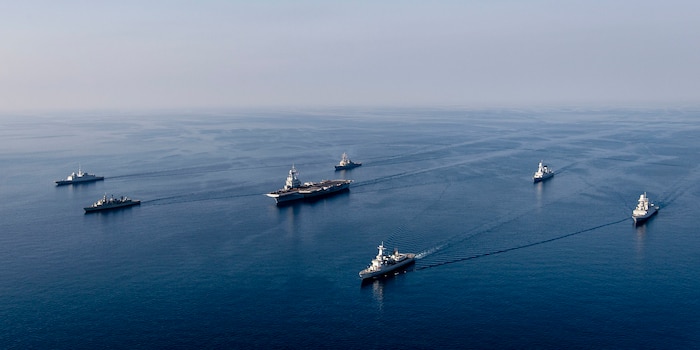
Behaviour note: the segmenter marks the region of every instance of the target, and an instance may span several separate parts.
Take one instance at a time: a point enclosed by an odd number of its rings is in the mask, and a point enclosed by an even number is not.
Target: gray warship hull
[[[362,165],[362,163],[349,163],[351,164],[341,165],[336,165],[335,168],[336,171],[353,169]]]
[[[350,186],[351,180],[326,180],[316,183],[308,183],[301,186],[285,190],[280,190],[273,192],[267,193],[266,196],[274,198],[277,204],[281,205],[297,201],[328,196],[348,191]]]
[[[95,212],[104,211],[114,210],[133,206],[140,205],[140,200],[130,200],[130,201],[119,203],[110,204],[106,204],[98,206],[92,206],[84,208],[86,214]]]
[[[56,185],[59,186],[78,184],[89,183],[104,180],[104,177],[100,176],[92,176],[88,178],[80,178],[72,180],[61,180],[55,181]]]
[[[367,272],[360,272],[359,277],[364,281],[371,279],[378,279],[387,276],[403,267],[409,266],[415,262],[415,254],[411,254],[407,254],[407,258],[395,264],[385,266],[381,269],[377,271]]]
[[[649,209],[645,215],[636,216],[632,216],[635,225],[639,225],[647,221],[659,211],[656,207],[653,207]]]
[[[537,176],[533,177],[533,182],[536,183],[544,181],[554,176],[554,173],[547,173],[539,177]]]

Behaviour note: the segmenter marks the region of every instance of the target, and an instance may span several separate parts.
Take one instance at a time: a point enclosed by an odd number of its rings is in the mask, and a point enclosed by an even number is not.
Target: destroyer
[[[533,177],[533,181],[536,183],[547,179],[552,177],[555,173],[550,169],[549,169],[547,165],[544,165],[542,161],[540,161],[538,166],[538,170],[534,173]]]
[[[349,159],[346,153],[342,153],[342,158],[338,165],[335,165],[335,169],[336,171],[341,170],[345,170],[350,169],[361,166],[363,164],[361,163],[356,163]]]
[[[58,185],[57,186],[73,184],[82,183],[92,182],[102,180],[104,180],[104,177],[91,174],[82,171],[80,166],[78,172],[73,172],[64,180],[59,180],[54,182]]]
[[[107,199],[106,194],[103,197],[103,198],[94,203],[90,206],[84,208],[85,212],[88,213],[99,211],[111,210],[121,208],[128,207],[136,205],[140,205],[140,200],[133,200],[127,197],[114,198],[113,196]]]
[[[646,192],[640,195],[637,206],[633,211],[632,216],[635,224],[640,224],[646,221],[652,216],[657,213],[659,207],[652,203],[651,203],[646,195]]]
[[[348,190],[352,180],[323,180],[317,183],[311,182],[307,182],[302,184],[298,178],[298,173],[293,165],[287,177],[284,188],[264,195],[275,199],[278,205],[289,202],[309,198],[325,196],[342,192]]]
[[[369,279],[382,277],[404,266],[407,266],[415,262],[415,254],[411,253],[400,253],[395,249],[391,255],[386,255],[384,252],[385,248],[382,242],[378,247],[378,254],[367,268],[359,272],[359,276],[363,281]]]

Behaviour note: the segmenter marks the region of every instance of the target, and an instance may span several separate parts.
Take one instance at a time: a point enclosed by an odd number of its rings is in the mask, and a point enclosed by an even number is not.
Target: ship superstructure
[[[400,268],[415,262],[415,254],[411,253],[399,253],[397,249],[394,250],[392,254],[388,255],[385,252],[385,248],[382,242],[378,247],[378,253],[367,268],[359,272],[359,275],[362,280],[366,280],[372,278],[377,278],[386,276]]]
[[[82,172],[82,170],[79,165],[78,173],[73,172],[64,180],[58,180],[54,182],[59,186],[81,183],[93,182],[95,181],[104,180],[104,176],[97,176],[86,172]]]
[[[124,196],[118,198],[114,198],[114,195],[108,198],[105,193],[103,198],[94,203],[90,206],[84,208],[85,212],[88,213],[100,211],[110,210],[138,205],[140,205],[140,200],[134,200]]]
[[[341,170],[345,170],[350,169],[361,166],[363,164],[358,162],[353,162],[353,161],[349,159],[346,153],[343,153],[342,156],[341,160],[338,165],[335,165],[335,169],[336,171]]]
[[[646,221],[652,216],[657,213],[659,207],[654,204],[650,202],[647,196],[646,191],[639,196],[638,203],[632,213],[632,217],[635,224],[640,224]]]
[[[538,165],[538,170],[534,173],[533,178],[534,183],[538,182],[543,181],[554,176],[554,171],[550,169],[547,165],[543,164],[543,161],[540,161]]]

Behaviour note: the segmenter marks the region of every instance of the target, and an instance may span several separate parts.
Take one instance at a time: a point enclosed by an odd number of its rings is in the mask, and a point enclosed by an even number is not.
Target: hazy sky
[[[0,110],[51,109],[125,109],[275,106],[404,106],[429,105],[492,106],[565,105],[700,105],[700,1],[581,0],[385,1],[216,1],[212,0],[170,1],[128,0],[106,1],[43,1],[23,0],[0,2]]]

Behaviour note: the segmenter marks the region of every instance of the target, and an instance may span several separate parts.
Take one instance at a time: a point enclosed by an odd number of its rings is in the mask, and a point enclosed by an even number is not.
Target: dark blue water
[[[585,110],[332,109],[305,111],[249,111],[8,115],[0,116],[0,348],[374,348],[393,346],[427,348],[693,348],[700,342],[700,237],[697,227],[700,169],[700,112],[693,110]],[[280,208],[262,193],[280,188],[292,163],[298,168],[302,182],[341,177],[355,180],[350,193]],[[361,286],[357,273],[369,263],[382,240],[389,247],[420,254],[415,267],[392,279]],[[115,212],[85,215],[82,209],[106,193],[142,199],[143,205]],[[662,207],[657,217],[635,229],[629,215],[643,190]],[[53,185],[80,165],[84,171],[106,176],[105,182],[61,188]],[[558,173],[546,183],[532,184],[531,177],[541,159]],[[332,171],[344,151],[364,166],[345,172]]]

